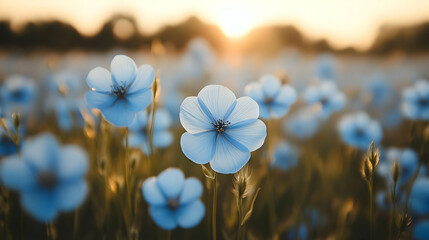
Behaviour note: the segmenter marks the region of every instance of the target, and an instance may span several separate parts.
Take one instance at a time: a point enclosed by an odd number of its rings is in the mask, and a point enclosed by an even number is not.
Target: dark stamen
[[[50,171],[45,171],[38,174],[37,179],[38,184],[42,186],[44,188],[51,189],[55,187],[57,183],[57,178],[54,172]]]
[[[268,98],[270,97],[264,99],[264,103],[269,104],[273,103],[274,102],[274,98]]]
[[[227,126],[229,126],[231,123],[229,121],[225,121],[220,119],[218,120],[217,120],[215,124],[213,124],[214,127],[217,132],[220,133],[224,132]]]
[[[179,202],[178,199],[169,199],[167,203],[168,207],[172,210],[176,210],[179,206]]]
[[[124,98],[126,94],[127,90],[127,86],[126,88],[125,83],[120,83],[122,84],[118,85],[115,84],[111,86],[112,91],[111,92],[112,94],[119,98]]]
[[[428,105],[429,105],[429,103],[428,99],[420,98],[418,101],[418,103],[419,105],[424,107]]]

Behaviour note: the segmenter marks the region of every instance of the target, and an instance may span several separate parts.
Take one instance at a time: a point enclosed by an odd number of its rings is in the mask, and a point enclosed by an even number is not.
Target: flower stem
[[[216,216],[217,198],[217,181],[216,172],[214,172],[214,178],[212,181],[213,198],[212,213],[212,240],[216,240]]]
[[[56,232],[54,224],[51,222],[49,223],[47,223],[46,226],[47,239],[51,240],[55,240],[56,238]]]
[[[369,194],[370,208],[369,212],[370,218],[370,239],[373,239],[373,180],[371,175],[371,178],[369,182],[368,181]]]
[[[129,152],[128,135],[129,129],[128,131],[128,127],[126,127],[125,138],[126,142],[125,151],[125,182],[127,194],[127,205],[129,206],[125,207],[130,210],[129,213],[130,213],[129,218],[130,216],[130,221],[131,223],[132,215],[132,207],[131,198],[130,179],[130,171]]]
[[[238,197],[238,225],[237,240],[241,240],[243,235],[242,233],[243,227],[241,224],[243,219],[243,209],[242,211],[243,205],[243,200],[239,195]]]

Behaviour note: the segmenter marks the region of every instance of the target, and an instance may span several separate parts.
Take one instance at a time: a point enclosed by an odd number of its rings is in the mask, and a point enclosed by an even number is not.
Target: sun
[[[231,4],[225,5],[220,9],[219,18],[219,25],[222,30],[228,37],[235,38],[239,38],[243,36],[251,30],[253,26],[251,12],[243,5],[235,4]]]

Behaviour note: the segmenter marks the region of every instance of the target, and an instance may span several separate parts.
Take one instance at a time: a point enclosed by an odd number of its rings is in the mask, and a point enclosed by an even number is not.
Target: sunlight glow
[[[229,37],[234,38],[239,38],[243,36],[250,31],[253,27],[252,15],[249,9],[246,8],[245,5],[241,5],[236,3],[237,4],[228,4],[223,6],[220,10],[219,18],[218,23],[223,32]]]

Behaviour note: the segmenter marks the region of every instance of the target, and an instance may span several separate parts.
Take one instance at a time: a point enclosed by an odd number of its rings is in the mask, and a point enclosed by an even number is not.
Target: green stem
[[[128,206],[124,208],[130,210],[129,213],[130,213],[129,217],[130,217],[129,221],[129,225],[131,225],[132,213],[131,193],[130,184],[130,171],[129,152],[128,134],[129,132],[128,127],[126,127],[125,138],[126,142],[125,151],[126,158],[125,156],[125,182],[127,194],[127,204]],[[126,229],[129,230],[131,229]]]
[[[217,198],[217,179],[216,172],[214,172],[214,178],[212,181],[213,198],[212,213],[212,240],[216,240],[216,216]]]

